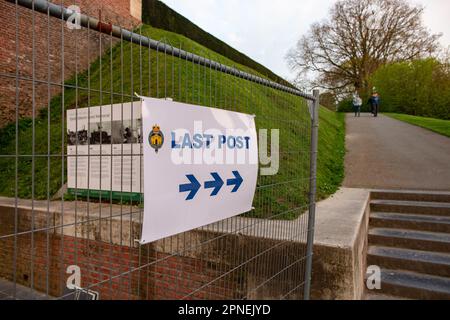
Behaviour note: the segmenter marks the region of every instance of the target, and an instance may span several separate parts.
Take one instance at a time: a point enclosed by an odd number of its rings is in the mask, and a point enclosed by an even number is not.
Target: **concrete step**
[[[450,279],[448,278],[435,276],[413,272],[401,270],[381,269],[381,290],[370,290],[377,294],[381,294],[404,297],[414,299],[450,299]]]
[[[394,213],[380,212],[372,212],[370,215],[370,227],[377,227],[392,228],[418,230],[437,232],[450,233],[450,216],[439,216],[420,214]]]
[[[450,216],[450,203],[446,202],[433,202],[411,201],[387,200],[371,200],[370,203],[371,212],[384,212],[407,213],[416,214],[437,215]]]
[[[439,252],[446,253],[450,253],[450,234],[446,233],[442,233],[423,231],[388,228],[370,228],[368,234],[369,245],[375,245],[391,247],[396,247],[408,249]]]
[[[408,298],[402,297],[398,297],[389,295],[372,293],[366,293],[363,298],[363,300],[409,300]],[[374,289],[373,291],[375,291]]]
[[[436,191],[427,191],[405,190],[372,190],[371,193],[371,199],[378,200],[389,200],[412,201],[439,202],[445,202],[450,203],[450,192]]]
[[[390,247],[374,246],[369,246],[367,256],[367,265],[376,265],[384,269],[399,269],[412,271],[420,273],[446,277],[450,277],[450,254],[441,253],[406,249]]]

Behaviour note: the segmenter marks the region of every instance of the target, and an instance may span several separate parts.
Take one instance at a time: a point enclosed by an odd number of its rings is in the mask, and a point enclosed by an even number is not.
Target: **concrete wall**
[[[314,247],[312,283],[311,299],[362,299],[365,285],[364,279],[366,267],[367,235],[369,216],[369,207],[370,191],[363,189],[341,188],[337,193],[328,199],[318,203],[317,210]]]
[[[15,273],[17,283],[30,287],[57,297],[63,294],[67,276],[65,270],[70,265],[77,265],[82,269],[81,286],[86,287],[94,285],[91,289],[99,292],[101,299],[179,299],[190,293],[194,288],[198,288],[218,277],[225,267],[224,259],[215,260],[193,255],[176,255],[172,252],[176,247],[174,241],[167,242],[162,241],[153,245],[138,247],[134,239],[138,238],[140,231],[139,217],[140,209],[135,207],[124,209],[122,218],[109,219],[110,214],[114,216],[120,212],[120,206],[114,206],[111,212],[109,205],[90,204],[88,213],[86,203],[65,202],[63,215],[61,202],[52,202],[48,210],[45,201],[20,200],[17,215],[15,210],[14,199],[0,198],[0,236],[9,236],[0,239],[0,277],[12,281]],[[231,299],[236,297],[235,285],[229,276],[194,294],[193,298]],[[73,227],[77,216],[77,228]],[[110,277],[116,278],[109,282]]]
[[[51,202],[48,210],[46,201],[19,200],[17,230],[20,235],[15,238],[15,200],[10,198],[0,198],[0,236],[11,235],[0,241],[0,277],[13,280],[14,254],[20,252],[16,265],[17,282],[29,287],[33,281],[35,289],[45,292],[46,270],[49,265],[50,293],[55,296],[61,295],[67,275],[60,272],[73,263],[79,265],[83,271],[82,285],[87,286],[103,281],[107,281],[91,289],[100,291],[102,299],[114,298],[149,299],[178,299],[201,287],[192,298],[227,299],[238,299],[245,297],[256,299],[302,298],[303,290],[304,263],[305,245],[298,241],[286,241],[294,229],[293,221],[274,221],[272,226],[265,220],[237,218],[218,231],[217,225],[179,235],[144,246],[139,250],[133,239],[139,238],[140,228],[139,220],[140,208],[103,205],[92,203],[88,204],[83,202],[64,202],[64,214],[60,201]],[[116,276],[138,265],[142,267],[126,276],[120,276],[110,284],[109,275]],[[243,233],[228,233],[226,227],[241,226]],[[261,233],[276,234],[278,238],[268,239],[257,236]],[[52,227],[49,232],[31,231],[32,219],[34,223],[34,229]],[[262,229],[260,221],[265,221]],[[17,249],[14,253],[14,240]]]
[[[36,13],[29,9],[17,6],[17,12],[15,4],[0,0],[0,21],[2,22],[0,36],[0,128],[15,120],[15,111],[17,102],[20,117],[30,117],[33,112],[33,99],[36,111],[47,106],[48,98],[48,89],[47,82],[58,84],[74,75],[75,71],[82,72],[101,54],[109,48],[110,40],[108,36],[92,31],[88,33],[87,29],[73,30],[67,28],[66,24],[55,18],[48,18],[46,14]],[[83,13],[98,18],[101,9],[103,21],[119,25],[129,29],[141,24],[141,0],[99,0],[95,1],[83,0],[72,1],[65,0],[61,2],[66,6],[78,5]],[[61,87],[53,84],[50,88],[50,97],[60,93]],[[18,98],[16,102],[16,71],[21,79],[18,84]],[[35,93],[33,98],[33,87],[31,80],[33,76],[33,62],[34,60]],[[33,56],[33,38],[34,40],[34,59]],[[60,4],[59,0],[51,1]],[[99,49],[102,41],[102,50]],[[61,63],[64,55],[64,64]],[[16,25],[16,12],[18,21]]]
[[[246,297],[257,299],[282,298],[301,299],[303,286],[290,291],[303,281],[303,260],[298,258],[304,256],[305,248],[303,243],[285,241],[281,239],[264,239],[250,235],[251,229],[247,227],[248,234],[230,234],[221,232],[213,225],[209,229],[197,230],[139,247],[134,240],[139,238],[141,226],[139,222],[140,208],[115,205],[90,203],[80,202],[50,202],[48,209],[46,201],[20,200],[16,216],[15,201],[11,198],[0,198],[0,238],[0,269],[0,277],[13,281],[15,272],[17,283],[45,292],[48,278],[50,296],[61,296],[68,276],[65,272],[68,265],[78,265],[82,272],[82,287],[96,285],[90,289],[100,291],[101,299],[180,299],[196,290],[191,299],[239,299]],[[253,219],[245,219],[246,223],[254,225]],[[118,277],[110,282],[109,277]]]
[[[101,299],[179,299],[199,288],[192,298],[227,299],[239,299],[245,297],[252,299],[301,299],[303,295],[304,263],[306,233],[299,228],[305,220],[303,215],[292,221],[265,220],[237,217],[224,224],[213,225],[139,247],[135,241],[140,237],[140,208],[116,205],[74,202],[51,201],[47,210],[47,201],[19,200],[16,225],[15,203],[14,198],[0,198],[0,236],[11,235],[0,240],[0,277],[12,280],[14,273],[14,254],[17,255],[16,269],[17,283],[29,286],[32,282],[37,290],[46,292],[47,269],[51,295],[57,296],[61,295],[67,275],[63,272],[69,264],[78,264],[82,270],[82,286],[98,284],[91,289],[101,292]],[[315,299],[361,299],[364,289],[365,257],[367,248],[368,204],[370,193],[366,190],[344,188],[330,198],[318,203],[317,210],[311,297]],[[48,226],[52,228],[48,231],[35,231]],[[110,276],[118,276],[112,283],[108,280]]]
[[[142,0],[130,0],[130,12],[131,16],[138,20],[138,21],[142,21]]]

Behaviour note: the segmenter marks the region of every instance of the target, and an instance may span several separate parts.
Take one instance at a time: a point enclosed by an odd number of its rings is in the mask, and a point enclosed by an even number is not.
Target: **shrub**
[[[381,112],[391,112],[445,119],[450,119],[450,74],[448,66],[432,58],[424,59],[407,62],[399,62],[386,65],[378,69],[371,77],[371,82],[377,89],[381,97]]]

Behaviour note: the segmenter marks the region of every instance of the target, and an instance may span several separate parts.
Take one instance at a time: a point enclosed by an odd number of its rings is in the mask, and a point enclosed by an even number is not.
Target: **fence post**
[[[310,298],[311,275],[312,269],[313,243],[314,237],[315,215],[316,203],[316,183],[317,163],[318,141],[319,111],[319,90],[314,90],[313,92],[314,100],[313,107],[311,111],[311,129],[310,176],[309,206],[308,215],[307,244],[305,277],[304,294],[304,300],[309,300]]]

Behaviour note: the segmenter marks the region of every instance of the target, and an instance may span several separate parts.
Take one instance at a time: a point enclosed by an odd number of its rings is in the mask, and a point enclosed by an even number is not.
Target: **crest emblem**
[[[149,135],[149,141],[150,145],[154,150],[155,148],[155,153],[158,153],[158,151],[162,146],[164,142],[164,136],[160,129],[159,125],[155,124],[152,128],[152,130]]]

